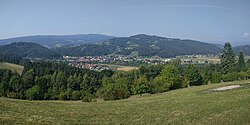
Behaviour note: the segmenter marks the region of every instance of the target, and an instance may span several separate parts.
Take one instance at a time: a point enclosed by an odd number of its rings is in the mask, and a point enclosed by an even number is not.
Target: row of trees
[[[101,72],[92,71],[87,69],[80,69],[68,66],[67,64],[60,62],[44,62],[46,61],[30,62],[27,60],[21,61],[25,68],[21,76],[17,73],[4,69],[0,69],[0,96],[15,98],[35,100],[40,99],[54,100],[58,99],[65,100],[77,100],[81,99],[84,101],[90,101],[94,98],[102,98],[105,100],[114,100],[128,98],[129,96],[137,94],[141,95],[144,93],[159,93],[191,86],[197,86],[212,83],[217,83],[223,81],[230,81],[250,78],[250,72],[249,63],[245,63],[243,52],[241,52],[237,61],[233,52],[230,43],[226,43],[223,51],[221,55],[221,64],[192,65],[182,65],[180,60],[176,60],[169,64],[163,65],[148,65],[142,66],[137,70],[126,72],[114,72],[110,70],[105,70]]]

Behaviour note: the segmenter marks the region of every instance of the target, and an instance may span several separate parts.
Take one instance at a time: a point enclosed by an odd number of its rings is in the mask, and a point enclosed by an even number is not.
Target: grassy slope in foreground
[[[9,69],[15,72],[16,71],[18,72],[16,73],[22,74],[22,72],[24,68],[23,66],[10,63],[6,63],[2,62],[1,64],[0,62],[0,69]]]
[[[32,101],[0,98],[0,123],[5,124],[81,124],[203,124],[250,124],[250,88],[249,81],[240,81],[236,82],[232,82],[206,85],[205,86],[193,87],[168,92],[160,94],[150,95],[144,95],[143,97],[135,96],[128,99],[113,101],[101,101],[88,103],[84,103],[80,101]],[[222,86],[230,85],[232,84],[244,84],[242,88],[218,92],[212,92],[209,90]]]

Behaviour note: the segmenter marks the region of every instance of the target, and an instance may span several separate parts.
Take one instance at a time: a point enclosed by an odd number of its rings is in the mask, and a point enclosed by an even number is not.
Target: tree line
[[[21,63],[25,67],[21,76],[19,74],[6,69],[0,69],[0,96],[12,98],[35,100],[80,100],[80,99],[86,102],[92,101],[96,98],[102,98],[105,100],[115,100],[128,98],[132,95],[141,95],[145,93],[160,93],[191,86],[196,86],[225,81],[229,81],[249,79],[250,77],[250,62],[245,63],[243,52],[241,52],[237,60],[230,43],[226,43],[220,56],[221,60],[221,64],[214,64],[196,65],[192,64],[188,65],[182,65],[179,58],[168,64],[162,65],[143,65],[137,70],[125,72],[106,70],[99,72],[86,69],[75,68],[70,66],[63,62],[57,62],[41,61],[31,62],[27,60],[23,60]]]

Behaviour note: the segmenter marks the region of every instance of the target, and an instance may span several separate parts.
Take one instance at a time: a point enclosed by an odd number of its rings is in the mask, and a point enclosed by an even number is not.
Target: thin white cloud
[[[122,7],[126,9],[142,8],[172,8],[170,7],[174,8],[172,7],[176,8],[180,7],[183,8],[181,7],[190,8],[207,8],[222,9],[227,10],[240,11],[237,9],[227,7],[219,6],[203,5],[180,5],[174,4],[171,4],[167,5],[149,5],[133,6],[128,6]]]
[[[242,37],[247,38],[249,38],[250,37],[250,33],[246,33],[248,32],[244,33]]]

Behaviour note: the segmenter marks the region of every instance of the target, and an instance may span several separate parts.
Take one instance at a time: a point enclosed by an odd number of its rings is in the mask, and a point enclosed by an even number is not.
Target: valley
[[[10,0],[0,0],[0,125],[250,125],[250,0],[133,0]]]

